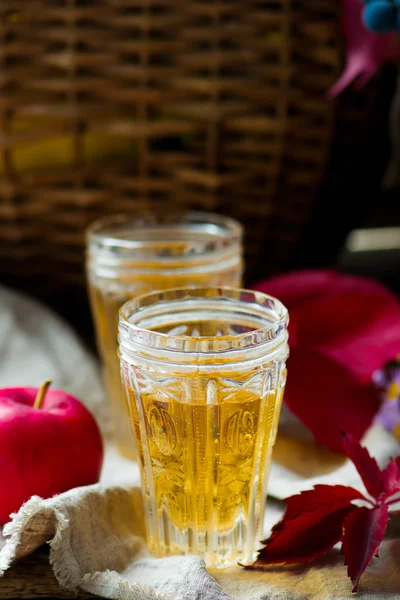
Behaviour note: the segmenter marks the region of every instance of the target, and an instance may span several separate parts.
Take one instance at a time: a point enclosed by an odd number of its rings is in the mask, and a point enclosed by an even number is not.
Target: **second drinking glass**
[[[242,229],[239,223],[229,218],[210,213],[183,212],[179,214],[170,214],[166,210],[165,214],[135,215],[114,215],[97,221],[89,228],[87,238],[87,274],[98,345],[102,360],[107,393],[111,404],[114,433],[119,449],[125,456],[134,457],[134,441],[128,422],[126,407],[120,381],[120,368],[117,350],[118,310],[127,300],[151,291],[184,286],[225,286],[240,287],[242,278]]]

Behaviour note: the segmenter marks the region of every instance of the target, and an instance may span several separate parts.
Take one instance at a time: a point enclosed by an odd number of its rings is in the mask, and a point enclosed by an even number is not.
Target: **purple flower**
[[[400,357],[394,361],[388,362],[383,369],[376,371],[373,375],[373,381],[380,391],[382,399],[382,405],[375,419],[376,422],[381,424],[388,430],[394,433],[396,437],[400,437]]]

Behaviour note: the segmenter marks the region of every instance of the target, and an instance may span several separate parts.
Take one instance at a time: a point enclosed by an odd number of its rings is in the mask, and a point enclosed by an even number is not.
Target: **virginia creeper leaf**
[[[374,556],[378,557],[379,548],[386,530],[389,518],[388,505],[393,502],[392,496],[400,491],[400,456],[393,460],[381,472],[376,461],[351,435],[341,432],[344,447],[349,459],[353,461],[368,491],[377,500],[376,504],[366,498],[361,492],[348,486],[336,485],[317,485],[312,489],[290,497],[285,500],[287,507],[283,518],[273,529],[270,538],[262,543],[266,545],[259,553],[258,558],[251,568],[271,564],[288,564],[311,561],[331,549],[338,541],[342,540],[342,550],[345,556],[345,563],[348,567],[348,574],[356,591],[361,576],[369,565]],[[363,500],[369,503],[368,507],[353,505],[354,500]]]
[[[382,487],[386,497],[394,494],[400,491],[400,457],[396,457],[398,458],[390,461],[385,469],[382,470]]]
[[[371,423],[379,406],[379,396],[372,386],[361,386],[346,367],[326,356],[322,352],[300,347],[294,347],[288,360],[288,377],[285,394],[285,403],[289,408],[312,433],[317,443],[324,444],[332,451],[343,454],[343,446],[339,431],[343,429],[360,439]]]
[[[358,584],[361,576],[369,565],[372,559],[377,553],[385,532],[389,518],[387,505],[383,504],[372,509],[363,507],[359,507],[352,511],[347,517],[344,523],[344,529],[342,547],[345,557],[345,563],[348,568],[348,574],[352,581],[353,585],[353,592],[357,591]]]
[[[342,432],[343,445],[346,453],[349,458],[354,464],[357,470],[360,475],[367,490],[374,498],[378,498],[382,490],[382,478],[380,469],[375,458],[371,457],[367,449],[361,446],[354,437],[346,433]]]
[[[282,521],[273,529],[271,537],[265,542],[266,546],[261,550],[257,559],[253,566],[257,567],[263,565],[272,564],[306,562],[314,559],[328,551],[341,539],[344,519],[357,507],[349,504],[345,506],[341,503],[331,502],[330,506],[325,505],[314,511],[304,513],[292,519]]]
[[[292,496],[284,500],[287,506],[284,519],[292,519],[304,513],[313,511],[331,504],[346,506],[356,499],[364,499],[362,493],[351,487],[339,485],[316,485],[313,490],[304,491],[300,494]]]

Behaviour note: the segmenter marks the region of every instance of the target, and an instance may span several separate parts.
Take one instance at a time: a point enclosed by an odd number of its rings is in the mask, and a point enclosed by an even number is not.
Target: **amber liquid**
[[[207,270],[207,264],[204,269],[190,275],[177,272],[166,276],[161,270],[159,274],[153,272],[149,275],[135,274],[133,267],[131,275],[112,280],[112,289],[107,281],[107,287],[101,282],[91,282],[89,287],[91,304],[95,323],[97,341],[102,360],[104,378],[111,408],[114,434],[120,453],[129,458],[136,458],[135,442],[130,429],[126,406],[125,394],[122,389],[121,382],[117,335],[118,329],[118,310],[127,301],[135,297],[152,291],[177,287],[209,285],[210,286],[226,286],[239,287],[241,283],[241,269],[239,265],[233,268],[216,270],[211,274]],[[156,264],[148,266],[155,268]]]
[[[108,292],[104,292],[99,288],[91,285],[90,292],[91,303],[96,329],[97,343],[102,360],[104,380],[108,398],[110,402],[111,414],[114,438],[121,453],[128,458],[136,458],[135,442],[127,425],[127,414],[124,395],[121,384],[117,337],[119,308],[131,297],[127,294]]]
[[[158,557],[181,552],[202,554],[209,566],[223,566],[254,561],[254,541],[262,539],[262,525],[267,482],[272,450],[275,440],[284,383],[279,385],[279,378],[267,376],[276,368],[271,364],[257,372],[234,372],[225,377],[218,376],[173,378],[166,378],[122,363],[132,425],[137,441],[147,513],[147,529],[149,550]],[[185,328],[205,336],[204,326],[191,324]],[[211,329],[227,334],[225,327],[211,325]]]

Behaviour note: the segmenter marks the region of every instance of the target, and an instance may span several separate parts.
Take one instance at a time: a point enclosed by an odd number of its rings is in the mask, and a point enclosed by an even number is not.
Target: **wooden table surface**
[[[10,568],[0,580],[0,600],[14,600],[19,599],[23,600],[36,598],[57,600],[56,599],[96,598],[85,592],[76,594],[63,590],[59,585],[52,571],[49,561],[49,550],[48,546],[43,546],[36,551],[31,555],[19,561]]]

